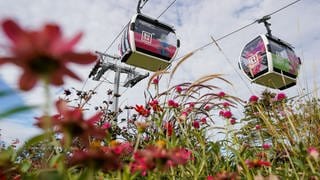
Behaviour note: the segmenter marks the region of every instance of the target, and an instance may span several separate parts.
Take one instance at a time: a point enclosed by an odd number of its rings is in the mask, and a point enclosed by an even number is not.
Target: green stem
[[[134,152],[136,152],[138,148],[139,143],[141,138],[141,133],[138,133],[137,140],[134,148]]]

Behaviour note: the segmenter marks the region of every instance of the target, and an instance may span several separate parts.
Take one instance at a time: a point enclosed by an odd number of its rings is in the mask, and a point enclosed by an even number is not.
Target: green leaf
[[[25,173],[28,172],[28,171],[31,166],[32,165],[30,161],[26,160],[24,160],[21,164],[20,170]]]
[[[16,107],[0,113],[0,119],[13,115],[19,113],[23,112],[28,111],[35,108],[37,106],[18,106],[20,107]]]
[[[45,170],[41,170],[38,176],[38,179],[41,180],[50,180],[65,179],[63,175],[59,174],[60,173],[56,170],[52,169],[49,169]]]

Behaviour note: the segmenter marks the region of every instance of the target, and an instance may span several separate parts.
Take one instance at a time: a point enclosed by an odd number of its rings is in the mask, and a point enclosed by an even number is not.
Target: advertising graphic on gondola
[[[268,68],[268,64],[266,54],[266,49],[264,44],[262,38],[258,37],[247,45],[242,52],[241,57],[241,65],[244,71],[248,76],[252,78],[256,77],[267,70]]]

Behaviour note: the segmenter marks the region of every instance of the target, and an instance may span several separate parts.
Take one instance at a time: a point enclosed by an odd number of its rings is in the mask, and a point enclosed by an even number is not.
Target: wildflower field
[[[41,85],[46,93],[42,107],[19,107],[12,111],[1,114],[0,118],[4,118],[10,114],[32,108],[40,108],[44,114],[36,119],[35,125],[44,131],[40,134],[31,138],[20,147],[15,147],[14,143],[0,148],[0,179],[167,179],[202,179],[206,180],[223,179],[318,179],[320,172],[319,152],[320,146],[320,109],[319,98],[312,94],[287,98],[286,93],[275,93],[270,90],[266,90],[260,94],[251,94],[244,100],[222,91],[218,85],[222,83],[233,84],[219,74],[213,74],[202,77],[194,82],[189,82],[173,85],[161,92],[158,87],[164,76],[172,78],[178,65],[172,70],[156,72],[149,79],[145,100],[145,104],[136,104],[128,105],[117,115],[110,107],[112,102],[90,102],[91,98],[97,94],[93,89],[87,92],[65,89],[60,99],[56,99],[53,104],[50,100],[50,87],[63,85],[65,76],[80,80],[70,67],[70,63],[81,64],[89,64],[96,61],[96,56],[88,52],[77,52],[73,49],[81,38],[81,32],[70,39],[64,37],[59,26],[50,23],[37,30],[25,30],[12,20],[4,20],[2,24],[2,29],[10,41],[10,55],[0,58],[0,65],[10,63],[21,69],[21,76],[18,84],[21,91],[31,93],[35,85]],[[85,117],[88,101],[94,106],[95,112],[90,118]],[[128,118],[115,119],[125,112],[131,112]],[[235,117],[234,111],[241,109],[241,117]],[[50,108],[55,108],[58,114],[51,114]],[[6,92],[0,91],[0,98],[6,96]],[[113,96],[113,92],[105,92],[105,96]],[[217,80],[218,84],[212,84],[210,80]],[[222,126],[217,121],[223,121]],[[186,56],[181,62],[190,57]]]

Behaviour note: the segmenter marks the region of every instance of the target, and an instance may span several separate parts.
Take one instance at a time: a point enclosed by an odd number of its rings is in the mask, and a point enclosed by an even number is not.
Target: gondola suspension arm
[[[137,9],[137,13],[140,14],[141,12],[141,10],[143,7],[148,1],[149,0],[139,0],[138,2]],[[143,3],[143,4],[140,3],[144,2]]]
[[[263,17],[262,18],[257,20],[256,22],[259,23],[264,23],[265,27],[266,27],[267,33],[271,38],[272,36],[270,26],[272,26],[270,25],[272,24],[267,21],[271,19],[271,16],[269,15],[267,15]]]

